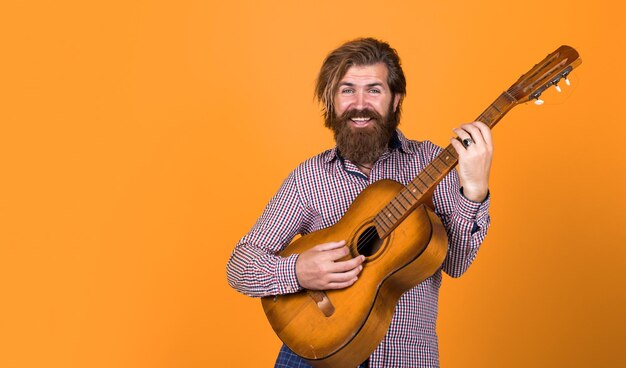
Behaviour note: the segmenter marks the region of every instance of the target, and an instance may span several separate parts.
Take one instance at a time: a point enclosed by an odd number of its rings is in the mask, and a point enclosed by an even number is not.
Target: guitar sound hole
[[[378,235],[375,227],[369,227],[362,232],[357,241],[357,249],[358,253],[368,257],[376,253],[380,248],[383,242]]]

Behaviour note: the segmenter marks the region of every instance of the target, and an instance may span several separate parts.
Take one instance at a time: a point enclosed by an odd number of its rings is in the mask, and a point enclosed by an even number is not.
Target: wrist
[[[465,187],[461,187],[461,194],[467,199],[474,202],[479,203],[483,202],[487,197],[488,193],[488,189],[487,187],[481,188],[475,188],[464,186]]]

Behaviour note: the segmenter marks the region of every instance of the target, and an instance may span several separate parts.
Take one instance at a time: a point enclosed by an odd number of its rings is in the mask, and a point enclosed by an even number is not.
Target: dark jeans
[[[275,368],[311,368],[313,367],[309,364],[302,358],[297,355],[287,347],[283,345],[280,351],[275,364]],[[369,368],[369,360],[367,360],[360,365],[356,368]]]

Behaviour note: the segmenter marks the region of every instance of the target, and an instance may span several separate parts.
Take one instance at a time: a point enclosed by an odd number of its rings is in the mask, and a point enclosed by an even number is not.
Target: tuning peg
[[[570,86],[571,84],[568,78],[565,78],[565,81],[566,85]]]
[[[556,91],[560,93],[561,91],[562,93],[562,90],[559,86],[555,84],[555,87]]]
[[[541,105],[545,102],[544,101],[538,98],[536,98],[535,103],[537,105]]]

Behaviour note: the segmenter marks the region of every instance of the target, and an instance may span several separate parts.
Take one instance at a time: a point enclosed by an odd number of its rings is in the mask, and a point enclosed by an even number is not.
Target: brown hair
[[[399,123],[402,102],[406,93],[406,80],[400,64],[400,59],[395,49],[391,48],[388,43],[371,38],[360,38],[345,43],[327,56],[322,65],[316,83],[315,93],[316,97],[323,106],[323,111],[325,118],[325,126],[331,127],[330,122],[334,114],[334,96],[341,80],[350,67],[371,65],[382,62],[387,66],[388,72],[387,82],[393,95],[392,102],[394,97],[399,94],[399,102],[393,118]]]

